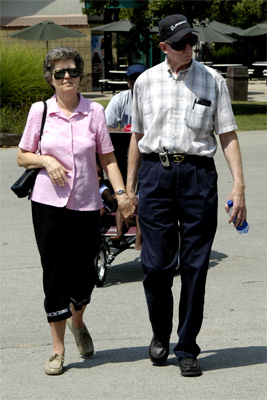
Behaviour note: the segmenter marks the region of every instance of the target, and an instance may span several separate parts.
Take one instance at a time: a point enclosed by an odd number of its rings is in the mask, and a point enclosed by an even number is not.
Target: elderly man
[[[178,342],[174,349],[183,376],[200,376],[202,372],[197,360],[200,350],[196,341],[203,319],[204,300],[206,279],[211,249],[217,226],[217,174],[213,158],[217,148],[217,143],[214,133],[218,136],[225,156],[233,177],[233,188],[227,199],[233,200],[234,206],[230,221],[236,220],[235,225],[242,224],[246,216],[244,185],[240,150],[237,136],[235,132],[237,128],[227,88],[224,79],[214,70],[203,65],[192,59],[193,47],[197,42],[197,36],[184,15],[172,15],[159,22],[160,48],[166,57],[164,62],[146,71],[137,79],[134,89],[132,121],[132,136],[129,150],[128,165],[127,191],[133,202],[137,202],[134,191],[137,175],[140,184],[139,195],[139,220],[143,241],[141,259],[145,275],[144,286],[153,336],[149,349],[150,360],[156,365],[161,365],[166,362],[169,352],[169,342],[172,329],[173,307],[172,285],[178,254],[178,222],[180,226],[180,243],[181,289],[179,311]]]

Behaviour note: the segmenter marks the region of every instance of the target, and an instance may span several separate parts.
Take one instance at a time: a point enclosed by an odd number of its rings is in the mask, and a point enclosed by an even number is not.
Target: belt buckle
[[[178,154],[173,154],[172,156],[173,162],[178,163],[180,163],[184,161],[185,157],[185,156]]]

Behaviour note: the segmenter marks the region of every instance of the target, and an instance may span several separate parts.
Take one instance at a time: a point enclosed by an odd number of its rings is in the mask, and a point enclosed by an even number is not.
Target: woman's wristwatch
[[[121,189],[117,191],[114,193],[115,196],[125,194],[123,193],[127,193],[126,190],[123,190]]]

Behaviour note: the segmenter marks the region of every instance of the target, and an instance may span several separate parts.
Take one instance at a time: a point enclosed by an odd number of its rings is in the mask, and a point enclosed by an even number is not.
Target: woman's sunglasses
[[[77,68],[67,68],[65,69],[61,69],[56,71],[55,70],[53,74],[55,79],[58,80],[63,79],[65,77],[65,73],[68,72],[69,76],[72,78],[77,78],[79,76],[79,72]]]
[[[198,41],[198,36],[196,35],[192,35],[188,37],[188,38],[180,40],[180,41],[172,43],[166,42],[165,43],[171,46],[172,49],[178,51],[182,51],[186,46],[188,44],[192,47],[196,45]]]

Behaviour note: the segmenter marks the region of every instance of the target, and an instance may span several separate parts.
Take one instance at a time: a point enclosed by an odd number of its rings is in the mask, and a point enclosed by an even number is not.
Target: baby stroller
[[[128,228],[124,225],[124,236],[125,240],[116,243],[111,240],[111,237],[115,235],[117,231],[115,217],[115,212],[107,212],[100,220],[100,225],[101,241],[98,253],[95,259],[96,281],[96,286],[101,287],[104,285],[107,275],[108,268],[114,260],[116,256],[130,247],[135,242],[136,236],[136,227],[135,223]],[[124,182],[126,181],[127,167],[127,157],[131,134],[130,132],[111,132],[110,135],[114,148],[114,152],[117,159],[118,165],[122,174]],[[112,190],[109,182],[105,179],[105,184]]]
[[[116,234],[116,228],[115,217],[114,213],[110,213],[103,217],[103,223],[101,220],[100,225],[101,238],[100,247],[98,253],[95,259],[96,281],[96,286],[101,287],[104,285],[107,275],[108,268],[114,260],[116,256],[127,249],[135,242],[136,236],[136,226],[131,226],[128,231],[124,234],[125,240],[115,244],[110,238]]]

